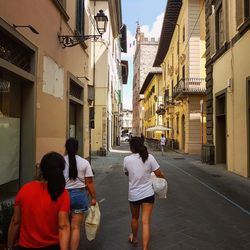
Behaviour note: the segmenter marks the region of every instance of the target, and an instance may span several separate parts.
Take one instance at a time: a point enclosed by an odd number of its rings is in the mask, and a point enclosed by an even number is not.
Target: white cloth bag
[[[167,179],[157,177],[153,172],[151,175],[151,177],[154,191],[158,198],[165,199],[167,198],[168,184],[166,180]]]
[[[100,211],[98,203],[97,202],[95,206],[92,205],[89,209],[89,212],[86,218],[85,223],[85,230],[87,239],[90,241],[94,240],[96,236],[96,234],[100,225],[101,214]]]

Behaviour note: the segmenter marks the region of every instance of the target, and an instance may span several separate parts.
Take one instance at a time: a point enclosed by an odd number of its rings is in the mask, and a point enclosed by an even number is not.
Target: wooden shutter
[[[209,16],[209,26],[210,42],[210,56],[212,57],[216,52],[216,39],[215,22],[215,13],[214,13]]]
[[[234,1],[236,2],[236,22],[238,28],[243,22],[244,20],[244,0],[238,0]]]
[[[222,4],[223,18],[224,34],[224,41],[223,43],[227,42],[229,39],[229,27],[228,12],[229,11],[228,6],[229,2],[228,4],[228,0],[222,0]]]

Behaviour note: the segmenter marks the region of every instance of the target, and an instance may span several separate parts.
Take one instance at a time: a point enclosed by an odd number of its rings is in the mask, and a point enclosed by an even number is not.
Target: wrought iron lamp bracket
[[[62,44],[63,44],[63,48],[68,47],[72,47],[78,45],[78,44],[87,40],[94,39],[92,40],[97,40],[97,39],[102,37],[102,35],[100,34],[98,35],[83,35],[58,35],[59,42]]]

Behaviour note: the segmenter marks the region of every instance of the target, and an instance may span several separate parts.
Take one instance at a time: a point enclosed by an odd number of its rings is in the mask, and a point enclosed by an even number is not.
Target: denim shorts
[[[70,208],[72,213],[83,213],[88,210],[88,200],[87,193],[85,188],[75,188],[73,189],[68,189],[68,190],[70,197]]]

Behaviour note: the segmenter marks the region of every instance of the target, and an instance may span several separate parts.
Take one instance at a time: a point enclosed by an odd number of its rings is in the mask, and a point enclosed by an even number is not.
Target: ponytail
[[[148,151],[146,146],[142,145],[140,148],[139,154],[142,159],[143,163],[145,163],[145,162],[148,158]]]
[[[133,153],[139,153],[140,156],[144,164],[147,159],[148,159],[148,154],[149,156],[148,151],[146,145],[145,147],[142,139],[143,138],[137,137],[132,137],[130,141],[130,148]]]
[[[77,140],[73,138],[70,138],[66,141],[66,145],[65,145],[68,156],[69,162],[69,179],[73,180],[77,180],[76,179],[78,175],[77,165],[76,158],[75,156],[78,150],[78,142]]]
[[[63,173],[63,171],[65,167],[65,162],[63,157],[59,154],[55,152],[45,154],[42,159],[40,164],[41,174],[42,176],[47,182],[48,191],[53,201],[56,201],[60,195],[61,195],[65,188],[65,179]]]

